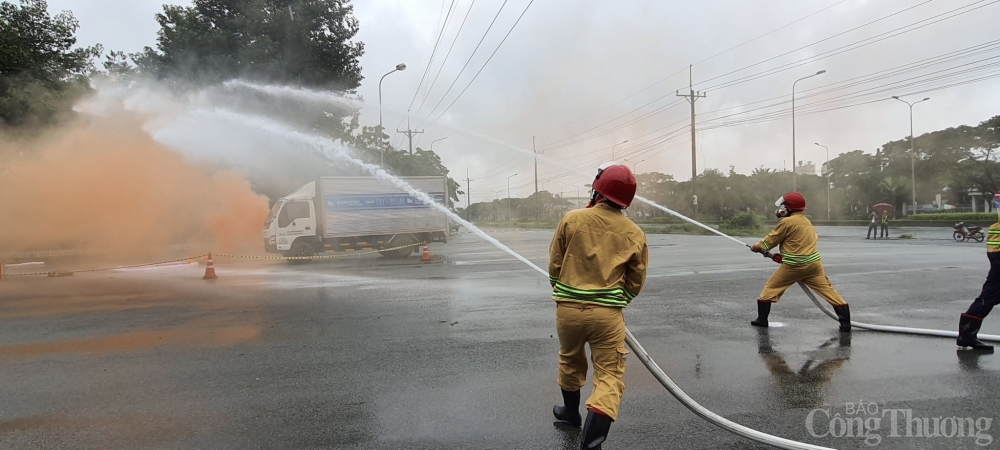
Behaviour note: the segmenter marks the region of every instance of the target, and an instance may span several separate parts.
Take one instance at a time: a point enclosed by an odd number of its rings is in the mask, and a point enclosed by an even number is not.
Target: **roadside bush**
[[[930,214],[918,214],[907,217],[905,220],[910,221],[928,221],[937,220],[959,222],[971,222],[975,221],[980,222],[985,221],[996,222],[998,217],[996,213],[932,213]]]
[[[729,219],[725,221],[719,226],[719,230],[724,233],[731,235],[750,236],[759,236],[767,233],[767,229],[764,224],[764,217],[753,212],[740,212],[735,214]]]

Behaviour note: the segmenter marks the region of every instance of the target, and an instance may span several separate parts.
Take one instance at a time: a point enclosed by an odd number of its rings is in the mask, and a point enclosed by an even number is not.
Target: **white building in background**
[[[798,161],[798,164],[795,168],[795,173],[801,175],[816,175],[817,173],[816,166],[811,160],[804,164],[802,161]]]

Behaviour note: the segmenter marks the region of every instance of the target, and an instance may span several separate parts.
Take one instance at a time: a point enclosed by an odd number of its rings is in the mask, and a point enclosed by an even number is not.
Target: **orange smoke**
[[[262,248],[261,230],[268,211],[268,199],[254,193],[245,179],[235,173],[217,172],[190,164],[143,132],[138,123],[114,118],[83,125],[74,125],[38,142],[0,145],[0,155],[14,155],[0,161],[0,252],[77,249],[118,252],[141,252],[176,245],[205,245],[204,251],[229,252]]]

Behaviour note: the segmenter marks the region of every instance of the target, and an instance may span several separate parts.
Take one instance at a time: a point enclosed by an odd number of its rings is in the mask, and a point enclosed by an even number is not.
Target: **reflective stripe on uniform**
[[[554,298],[587,302],[608,306],[625,307],[635,296],[624,288],[594,289],[582,289],[573,287],[560,282],[556,281],[553,293]]]
[[[814,262],[818,261],[822,258],[818,252],[808,255],[782,254],[782,263],[788,265],[792,266],[796,266],[808,264]]]

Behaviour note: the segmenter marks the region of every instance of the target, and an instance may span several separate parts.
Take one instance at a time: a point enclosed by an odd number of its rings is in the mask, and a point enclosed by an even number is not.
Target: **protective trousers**
[[[882,223],[880,227],[880,237],[888,237],[888,227],[887,223]]]
[[[589,342],[594,370],[594,390],[585,403],[588,409],[595,409],[614,420],[618,418],[620,402],[625,389],[624,377],[628,352],[625,347],[625,327],[623,309],[589,304],[568,302],[557,302],[556,322],[560,345],[559,372],[558,383],[562,389],[569,391],[578,391],[585,385],[588,368],[585,346]]]
[[[983,319],[990,313],[994,306],[1000,305],[1000,252],[987,252],[990,263],[990,270],[982,289],[981,293],[970,306],[966,313],[979,319]]]
[[[760,295],[760,301],[778,302],[786,290],[791,286],[801,281],[832,305],[837,306],[848,304],[833,287],[826,275],[821,261],[817,261],[808,264],[797,266],[782,264],[770,277]]]

